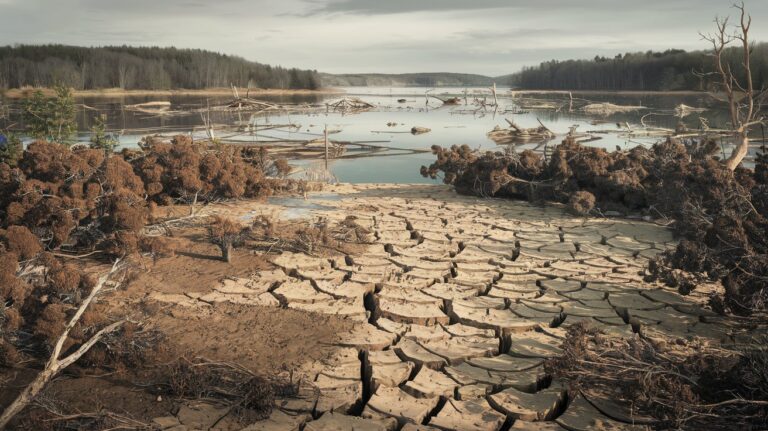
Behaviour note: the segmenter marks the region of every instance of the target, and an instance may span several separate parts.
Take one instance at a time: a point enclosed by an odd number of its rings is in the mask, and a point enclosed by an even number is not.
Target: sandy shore
[[[184,96],[232,96],[232,90],[229,88],[216,88],[195,90],[185,89],[163,90],[127,90],[116,88],[111,89],[85,90],[75,90],[73,93],[76,98],[105,98],[143,96],[159,97]],[[268,96],[312,95],[341,94],[343,90],[332,88],[324,88],[326,89],[310,90],[274,89],[251,89],[249,94],[251,97]],[[3,92],[1,96],[11,99],[25,98],[32,94],[38,88],[25,88],[21,89],[10,89]],[[55,94],[54,89],[41,88],[44,94],[49,95]],[[241,97],[246,94],[247,89],[239,89]]]

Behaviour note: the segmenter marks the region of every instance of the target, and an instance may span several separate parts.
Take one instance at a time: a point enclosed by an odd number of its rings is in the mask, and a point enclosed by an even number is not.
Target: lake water
[[[256,115],[246,112],[210,112],[210,117],[218,136],[229,142],[258,143],[264,144],[274,140],[306,141],[321,138],[325,127],[335,132],[329,136],[332,141],[361,142],[388,148],[365,157],[330,160],[327,168],[338,181],[357,183],[367,182],[428,183],[433,181],[420,176],[419,169],[435,160],[431,153],[411,153],[403,150],[427,150],[433,145],[448,146],[466,144],[473,148],[484,150],[502,149],[486,135],[496,126],[507,128],[506,117],[523,127],[536,127],[539,120],[559,136],[548,145],[559,143],[572,125],[578,125],[578,132],[617,130],[617,123],[639,126],[641,116],[647,114],[646,123],[656,126],[674,129],[679,120],[673,109],[681,104],[708,110],[685,117],[686,124],[693,129],[700,127],[699,117],[706,118],[711,128],[724,127],[726,119],[719,103],[706,95],[680,96],[626,96],[614,95],[578,97],[570,110],[568,97],[563,95],[527,96],[545,100],[533,103],[538,106],[548,101],[560,105],[559,109],[530,108],[519,114],[521,101],[504,88],[498,88],[499,109],[483,109],[471,104],[475,98],[492,102],[489,89],[469,89],[465,105],[463,88],[437,88],[428,93],[442,97],[457,96],[463,98],[460,105],[443,106],[435,99],[426,100],[426,88],[396,88],[357,87],[345,88],[346,96],[358,97],[376,107],[368,111],[354,114],[334,112],[326,109],[325,104],[340,99],[343,95],[314,95],[266,97],[262,100],[282,104],[302,104],[314,106],[310,110],[274,111]],[[131,97],[111,99],[97,98],[78,100],[83,105],[77,114],[80,130],[89,130],[95,117],[101,113],[108,114],[108,129],[118,134],[122,147],[135,147],[142,136],[158,133],[169,135],[182,133],[205,137],[204,124],[200,111],[227,102],[229,97]],[[608,149],[624,148],[655,143],[659,138],[635,138],[631,140],[616,133],[599,134],[601,139],[587,144]],[[605,116],[590,115],[579,109],[586,104],[600,102],[647,107],[639,111]],[[125,106],[149,101],[170,101],[172,114],[159,115],[130,111]],[[266,125],[295,124],[299,128],[248,132],[242,130],[246,124]],[[291,160],[291,164],[311,170],[324,169],[324,163],[314,160]],[[430,128],[432,132],[413,136],[409,131],[415,126]],[[541,151],[544,146],[536,144],[518,145],[518,149],[534,148]],[[89,140],[88,133],[81,133],[80,140]]]

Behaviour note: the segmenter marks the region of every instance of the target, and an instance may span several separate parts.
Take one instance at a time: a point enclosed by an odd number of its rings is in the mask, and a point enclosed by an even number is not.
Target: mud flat
[[[339,329],[322,356],[315,353],[295,371],[312,388],[299,400],[281,400],[271,419],[250,425],[247,430],[282,429],[347,430],[437,429],[442,430],[497,430],[511,426],[515,429],[647,429],[622,413],[611,400],[587,399],[546,374],[542,362],[558,355],[568,327],[584,320],[608,333],[629,337],[654,337],[655,333],[716,344],[734,342],[738,334],[731,333],[726,319],[707,319],[712,313],[704,307],[707,293],[696,291],[684,298],[671,289],[642,281],[648,259],[676,244],[669,230],[653,223],[623,219],[576,218],[557,207],[539,207],[520,202],[458,196],[446,186],[344,185],[328,186],[322,195],[309,196],[307,217],[323,217],[334,222],[353,214],[360,225],[372,230],[374,239],[355,255],[312,256],[287,252],[268,258],[275,269],[228,279],[201,296],[150,293],[154,299],[188,308],[215,308],[226,302],[308,313]],[[234,218],[250,214],[258,204],[245,203],[220,209]],[[189,427],[183,417],[176,416],[177,423]],[[280,215],[280,206],[268,208]]]

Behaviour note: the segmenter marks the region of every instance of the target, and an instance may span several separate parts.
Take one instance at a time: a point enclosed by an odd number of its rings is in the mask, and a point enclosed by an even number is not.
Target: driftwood
[[[425,93],[427,104],[429,103],[429,98],[432,98],[442,102],[443,105],[457,105],[461,104],[461,98],[455,97],[445,98],[429,94],[432,90],[427,90]]]
[[[361,112],[369,110],[375,108],[375,106],[358,98],[352,97],[345,97],[335,102],[327,104],[327,107],[332,110],[344,113],[349,112]]]
[[[122,325],[123,321],[119,321],[111,324],[97,332],[94,336],[84,343],[74,352],[68,356],[60,359],[61,352],[70,332],[76,325],[90,304],[99,292],[114,274],[120,269],[119,260],[117,260],[108,274],[101,277],[86,299],[82,303],[65,328],[55,345],[52,353],[44,368],[40,373],[5,410],[0,418],[0,430],[5,429],[9,421],[31,403],[44,388],[48,382],[54,378],[59,372],[75,362],[87,352],[105,335],[115,330]]]
[[[413,127],[411,130],[411,134],[416,135],[428,133],[432,130],[431,129],[423,127]]]
[[[497,126],[494,130],[488,133],[489,138],[490,138],[500,145],[520,142],[543,141],[547,141],[554,138],[555,134],[545,126],[537,119],[540,125],[539,127],[531,128],[522,128],[512,121],[506,118],[507,122],[511,128],[506,129],[502,129]]]
[[[630,106],[618,105],[610,103],[594,103],[582,107],[581,110],[588,114],[597,115],[603,115],[605,116],[620,113],[634,112],[646,108],[642,106]]]
[[[171,102],[169,101],[155,101],[143,103],[130,105],[125,105],[125,110],[133,112],[138,112],[147,114],[158,115],[165,115],[170,114]]]
[[[682,118],[687,116],[693,113],[699,113],[703,112],[707,110],[706,108],[697,108],[689,106],[684,104],[681,104],[675,107],[675,112],[676,116]]]

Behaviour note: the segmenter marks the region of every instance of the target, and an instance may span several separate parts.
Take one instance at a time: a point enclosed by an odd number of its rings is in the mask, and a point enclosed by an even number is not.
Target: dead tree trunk
[[[118,269],[119,259],[113,266],[109,273],[101,277],[87,298],[85,299],[67,325],[64,331],[57,341],[51,355],[44,368],[40,373],[5,410],[0,418],[0,430],[5,429],[10,420],[32,402],[39,393],[43,390],[47,383],[61,371],[78,360],[105,335],[117,329],[124,321],[116,322],[100,330],[73,353],[65,358],[59,359],[61,352],[70,332],[76,325],[90,304],[109,279]]]
[[[225,262],[230,263],[232,262],[232,258],[233,246],[231,242],[226,242],[220,246],[222,254],[222,258]]]
[[[757,99],[763,96],[762,92],[756,95],[751,69],[751,51],[752,47],[749,38],[749,33],[752,21],[743,3],[734,6],[740,13],[740,19],[736,34],[729,33],[728,19],[716,19],[716,33],[701,36],[711,43],[715,69],[715,74],[719,76],[719,85],[726,94],[729,106],[731,126],[735,135],[735,146],[730,155],[724,162],[725,166],[731,170],[735,170],[741,163],[749,152],[749,140],[748,136],[750,127],[763,123],[765,119],[759,115],[759,104]],[[727,49],[733,41],[740,41],[743,57],[741,66],[743,70],[734,72],[731,66],[723,56]],[[738,93],[744,93],[743,99],[739,100]],[[743,75],[744,79],[739,78]]]

